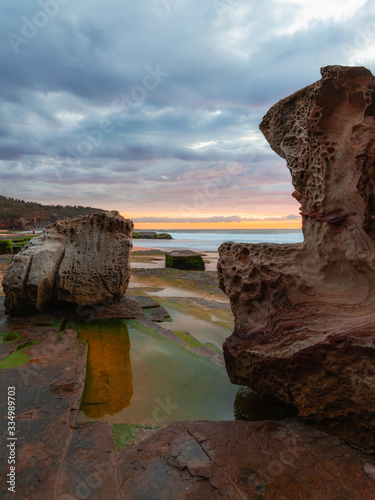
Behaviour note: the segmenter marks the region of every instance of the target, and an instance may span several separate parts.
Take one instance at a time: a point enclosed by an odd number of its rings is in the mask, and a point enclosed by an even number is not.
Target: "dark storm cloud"
[[[329,64],[374,64],[373,47],[375,32],[369,23],[375,20],[375,11],[370,2],[330,1],[270,0],[263,2],[234,0],[148,0],[137,2],[115,0],[83,2],[68,0],[4,0],[2,4],[0,58],[0,171],[3,193],[39,201],[82,202],[137,212],[174,211],[176,204],[193,207],[193,212],[212,213],[219,210],[226,213],[247,212],[288,214],[299,207],[291,197],[290,176],[282,161],[271,151],[257,128],[268,107],[281,98],[319,79],[319,67]],[[209,198],[210,204],[194,204],[191,200],[201,192],[217,189],[221,196]]]

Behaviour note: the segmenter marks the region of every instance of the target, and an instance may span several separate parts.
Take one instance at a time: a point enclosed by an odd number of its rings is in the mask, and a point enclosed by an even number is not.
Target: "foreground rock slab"
[[[219,498],[242,500],[251,498],[299,500],[317,499],[330,500],[335,498],[356,499],[371,499],[375,490],[375,463],[350,448],[338,439],[325,434],[296,420],[257,422],[185,422],[172,424],[129,449],[118,453],[119,474],[124,480],[121,489],[125,499],[150,498],[157,500]]]
[[[78,343],[76,331],[68,330],[61,336],[59,327],[34,325],[23,327],[19,324],[13,329],[22,333],[22,338],[15,343],[0,346],[1,358],[23,345],[32,342],[39,342],[26,351],[32,360],[25,364],[6,369],[0,369],[1,388],[15,387],[16,411],[16,434],[17,440],[16,455],[17,459],[16,494],[9,493],[6,474],[2,474],[0,481],[3,498],[55,498],[55,486],[58,479],[63,450],[73,437],[76,415],[79,408],[84,386],[86,358],[86,344]],[[1,470],[9,472],[7,441],[9,437],[5,412],[2,412],[0,423],[1,448],[0,453]],[[44,317],[39,321],[46,321]]]
[[[116,212],[104,212],[57,222],[45,228],[41,236],[35,238],[14,257],[4,274],[3,288],[6,295],[5,306],[7,314],[13,316],[27,315],[31,313],[45,311],[48,307],[64,304],[84,305],[105,302],[118,301],[124,294],[127,288],[130,276],[130,258],[133,224],[131,220],[126,220]]]
[[[39,342],[27,351],[32,359],[24,365],[0,370],[0,386],[16,386],[17,472],[16,494],[9,492],[5,474],[0,475],[0,496],[7,499],[40,500],[45,498],[60,500],[78,500],[86,498],[93,500],[148,500],[217,499],[242,500],[250,498],[300,500],[326,500],[339,499],[372,500],[375,489],[375,460],[351,448],[342,441],[296,419],[254,422],[179,422],[157,430],[141,430],[134,444],[119,451],[115,450],[111,424],[101,422],[78,424],[76,419],[82,396],[86,369],[86,345],[78,340],[75,330],[60,331],[60,326],[53,326],[53,317],[41,316],[28,319],[23,326],[17,319],[8,323],[8,331],[18,331],[22,336],[17,342],[0,346],[1,358],[17,347],[30,342]],[[7,472],[7,420],[4,412],[0,419],[0,470]]]
[[[375,211],[373,178],[375,159],[375,80],[370,71],[362,67],[329,66],[322,69],[322,79],[273,105],[259,126],[274,151],[287,161],[295,191],[293,195],[301,204],[304,243],[294,245],[225,243],[221,246],[218,266],[220,286],[230,299],[236,322],[234,331],[223,346],[228,373],[233,383],[246,385],[260,393],[273,395],[297,408],[301,417],[317,422],[324,428],[367,450],[375,450]]]
[[[91,315],[90,318],[94,317],[97,319],[136,319],[143,318],[144,314],[141,307],[135,298],[125,295],[119,303],[111,304],[107,306],[100,306],[95,308],[89,309]]]
[[[162,322],[168,320],[173,320],[167,310],[154,300],[147,296],[138,296],[134,297],[140,306],[144,311],[146,317],[152,321],[158,322]]]

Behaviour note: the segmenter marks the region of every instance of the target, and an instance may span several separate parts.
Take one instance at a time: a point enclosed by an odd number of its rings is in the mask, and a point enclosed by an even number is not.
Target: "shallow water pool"
[[[78,420],[82,422],[100,420],[112,423],[126,423],[155,426],[175,421],[190,420],[234,420],[234,403],[238,387],[230,383],[225,369],[198,355],[189,351],[174,341],[164,337],[136,320],[96,320],[86,324],[78,324],[79,336],[88,343],[88,364],[84,393]]]
[[[209,322],[195,317],[194,316],[171,308],[163,304],[172,318],[173,322],[163,322],[162,327],[172,331],[187,331],[203,344],[208,343],[212,343],[221,349],[226,338],[230,336],[233,330],[233,323],[229,323],[227,328],[220,327],[213,322]]]

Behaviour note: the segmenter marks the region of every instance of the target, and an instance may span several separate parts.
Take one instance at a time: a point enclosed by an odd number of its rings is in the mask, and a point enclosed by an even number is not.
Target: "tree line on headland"
[[[72,218],[96,212],[103,212],[104,210],[90,207],[62,205],[43,205],[39,203],[26,201],[0,195],[0,229],[16,229],[20,230],[35,229],[41,229],[46,225],[54,222],[60,219]]]

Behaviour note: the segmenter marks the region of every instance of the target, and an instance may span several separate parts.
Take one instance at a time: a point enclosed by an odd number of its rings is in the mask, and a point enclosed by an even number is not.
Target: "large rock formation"
[[[375,80],[371,72],[362,67],[329,66],[321,70],[323,79],[276,103],[265,116],[260,127],[274,151],[287,161],[295,191],[292,195],[301,203],[304,243],[294,245],[225,243],[221,246],[218,267],[221,288],[229,296],[236,321],[234,332],[223,345],[227,369],[232,382],[249,386],[261,393],[274,395],[298,408],[300,417],[320,423],[324,428],[365,449],[375,448],[375,148]]]
[[[80,305],[116,302],[125,294],[130,277],[130,258],[133,224],[131,220],[126,220],[116,212],[104,212],[57,222],[45,228],[41,236],[33,239],[12,260],[4,275],[3,288],[6,295],[5,303],[6,313],[13,316],[22,315],[46,310],[50,306],[65,303]]]

